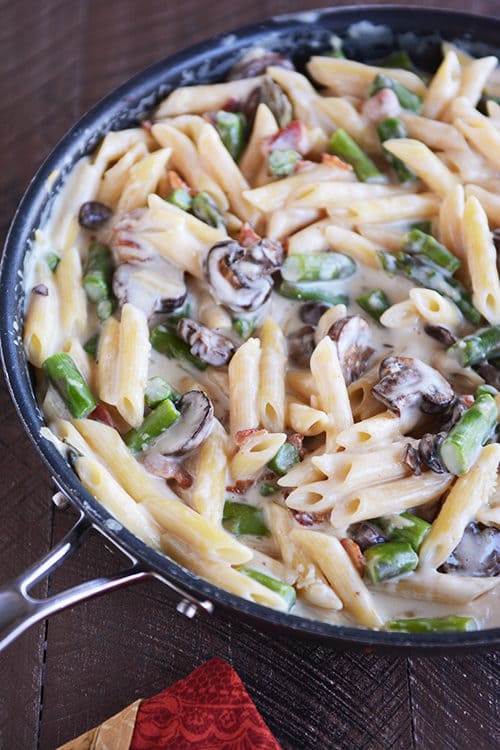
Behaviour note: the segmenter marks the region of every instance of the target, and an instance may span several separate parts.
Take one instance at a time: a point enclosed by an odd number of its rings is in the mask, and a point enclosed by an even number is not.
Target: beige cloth
[[[134,730],[137,713],[143,699],[139,699],[119,713],[108,719],[99,726],[72,740],[57,748],[57,750],[129,750]]]

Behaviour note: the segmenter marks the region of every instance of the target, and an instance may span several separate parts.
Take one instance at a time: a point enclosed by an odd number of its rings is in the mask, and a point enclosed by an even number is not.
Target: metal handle
[[[6,647],[26,629],[48,616],[74,605],[102,594],[148,578],[154,578],[163,582],[182,597],[177,606],[178,611],[192,618],[200,607],[207,612],[212,612],[214,606],[208,601],[199,601],[154,571],[145,567],[104,532],[97,528],[114,546],[127,556],[131,563],[130,567],[117,573],[90,580],[44,599],[36,599],[29,595],[30,588],[48,576],[79,548],[94,525],[81,512],[78,520],[61,541],[36,563],[15,579],[0,587],[0,651]]]

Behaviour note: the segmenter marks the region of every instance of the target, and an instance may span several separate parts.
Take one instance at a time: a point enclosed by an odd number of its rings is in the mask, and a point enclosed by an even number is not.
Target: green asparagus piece
[[[148,407],[152,409],[156,407],[168,398],[175,404],[180,400],[180,394],[163,378],[159,376],[152,376],[147,382],[145,392],[145,402]]]
[[[200,191],[193,199],[191,207],[191,212],[199,219],[209,225],[219,229],[225,230],[226,228],[224,217],[222,213],[213,198],[206,191]]]
[[[111,252],[108,246],[101,243],[93,243],[89,246],[87,263],[85,276],[83,278],[83,284],[88,300],[93,303],[97,303],[102,300],[110,297],[111,291],[111,280],[113,269],[113,264]]]
[[[389,541],[367,548],[364,553],[366,562],[366,571],[372,583],[376,583],[393,578],[413,570],[417,567],[419,561],[418,556],[409,542]]]
[[[475,394],[476,400],[480,395],[487,394],[491,395],[491,396],[495,397],[500,393],[494,386],[484,383],[477,387]]]
[[[401,542],[408,542],[417,554],[425,537],[431,528],[431,524],[420,518],[409,513],[404,512],[399,515],[391,516],[382,525],[384,531],[390,535],[390,541]]]
[[[377,129],[377,134],[382,145],[387,140],[396,138],[403,138],[407,137],[407,131],[402,121],[396,118],[387,118],[378,124]],[[405,164],[402,160],[395,156],[383,148],[385,157],[392,166],[400,183],[405,183],[416,180],[416,176]]]
[[[99,320],[104,321],[108,319],[111,315],[115,307],[115,303],[113,299],[109,298],[105,298],[96,303],[96,314]]]
[[[245,318],[233,318],[232,323],[233,328],[241,339],[246,340],[250,337],[255,330],[256,326],[255,319]]]
[[[406,52],[401,50],[392,53],[385,57],[375,61],[373,64],[379,67],[393,68],[397,68],[413,72],[417,75],[421,75],[421,71],[416,67]]]
[[[423,103],[422,98],[398,82],[389,77],[384,74],[378,74],[375,78],[368,94],[372,96],[382,89],[390,89],[395,93],[402,108],[416,113],[420,113]]]
[[[347,278],[351,276],[355,273],[357,266],[356,262],[350,257],[341,253],[333,252],[327,252],[323,253],[297,254],[289,255],[285,260],[281,268],[281,276],[288,282],[309,281],[323,281]]]
[[[125,442],[132,452],[137,452],[143,450],[157,437],[169,427],[176,422],[180,415],[180,413],[170,399],[166,399],[147,415],[141,426],[126,433],[124,437]]]
[[[246,122],[245,115],[241,112],[236,113],[223,110],[219,110],[216,115],[216,127],[223,143],[235,161],[238,162],[244,149],[245,144]]]
[[[282,177],[292,175],[295,171],[296,164],[302,159],[301,155],[293,149],[276,149],[271,151],[268,157],[268,170],[270,174]]]
[[[467,632],[477,630],[477,623],[473,617],[453,615],[433,618],[425,618],[395,619],[388,621],[385,625],[385,629],[391,631],[423,633],[456,632]]]
[[[381,316],[391,305],[391,304],[385,292],[381,289],[374,289],[358,297],[356,301],[360,306],[364,310],[373,318],[378,322]]]
[[[190,194],[186,189],[180,188],[176,188],[168,195],[167,200],[170,203],[185,211],[190,211],[191,209],[193,200]]]
[[[372,161],[352,138],[348,134],[345,130],[339,128],[331,137],[329,145],[331,152],[348,163],[351,164],[359,180],[364,182],[373,181],[385,181],[385,176],[380,172]]]
[[[262,536],[269,535],[269,530],[264,521],[262,511],[255,507],[241,503],[232,501],[226,501],[224,505],[223,514],[223,525],[226,530],[236,535],[251,535]]]
[[[455,357],[462,367],[466,367],[471,366],[500,354],[500,326],[492,326],[478,331],[458,341],[448,349],[448,353]]]
[[[259,489],[260,495],[264,497],[268,497],[277,493],[283,489],[279,485],[273,482],[262,482]]]
[[[244,574],[278,594],[284,599],[290,610],[296,601],[296,596],[295,589],[291,586],[279,580],[253,569],[242,566],[237,569]]]
[[[442,463],[451,474],[461,475],[467,472],[477,459],[481,448],[491,436],[498,422],[498,408],[495,400],[491,394],[485,393],[478,396],[472,406],[467,410],[453,427],[440,445],[439,452]]]
[[[284,297],[300,301],[323,301],[331,305],[342,304],[348,305],[349,301],[346,295],[333,291],[324,286],[307,282],[303,283],[292,283],[283,281],[278,290],[279,294]]]
[[[85,418],[97,405],[87,384],[77,368],[71,356],[66,353],[57,353],[44,360],[43,368],[49,380],[61,396],[73,417],[78,418]]]
[[[45,259],[49,268],[54,273],[60,261],[60,257],[56,254],[51,252],[47,255]]]
[[[423,232],[418,229],[413,229],[404,236],[402,242],[402,251],[410,254],[421,255],[425,257],[426,261],[436,265],[444,273],[452,275],[460,268],[461,264],[460,260],[454,255],[443,245],[430,235]]]
[[[417,221],[410,224],[409,229],[412,230],[417,229],[426,234],[432,235],[432,221],[428,220],[423,220],[421,221]]]
[[[477,326],[481,320],[481,316],[472,303],[471,296],[460,282],[450,277],[446,277],[435,268],[427,265],[418,258],[407,253],[389,253],[381,251],[377,253],[383,269],[390,274],[401,274],[423,287],[436,290],[453,301],[469,321]]]
[[[275,455],[267,465],[270,469],[280,476],[285,475],[291,468],[294,465],[300,461],[299,453],[296,447],[292,444],[286,441],[280,448]]]
[[[165,324],[161,324],[151,330],[150,337],[150,341],[153,348],[157,351],[175,359],[183,360],[200,370],[205,370],[208,364],[192,354],[189,345],[178,337],[176,333],[169,328]]]
[[[99,333],[96,333],[91,337],[83,344],[83,348],[87,353],[93,357],[93,359],[97,359],[97,354],[99,342]]]

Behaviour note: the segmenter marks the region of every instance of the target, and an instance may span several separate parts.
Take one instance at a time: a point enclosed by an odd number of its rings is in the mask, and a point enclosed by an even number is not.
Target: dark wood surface
[[[0,655],[0,749],[13,750],[50,749],[93,726],[141,696],[149,696],[174,682],[215,654],[235,666],[264,717],[284,748],[365,748],[369,750],[395,748],[493,748],[500,747],[498,659],[494,653],[433,659],[340,652],[313,644],[291,642],[284,636],[264,635],[236,619],[218,614],[189,621],[175,611],[175,601],[159,583],[144,583],[79,606],[31,629]],[[184,0],[182,4],[157,0],[45,0],[41,2],[0,0],[0,232],[3,236],[29,178],[65,130],[103,94],[141,68],[204,37],[273,15],[320,5],[319,0],[278,1]],[[50,480],[16,417],[5,388],[0,385],[0,581],[12,577],[47,550],[70,526],[71,516],[52,507]],[[54,591],[119,567],[119,557],[95,537],[41,589]],[[496,16],[499,0],[421,0],[414,5],[458,8]]]

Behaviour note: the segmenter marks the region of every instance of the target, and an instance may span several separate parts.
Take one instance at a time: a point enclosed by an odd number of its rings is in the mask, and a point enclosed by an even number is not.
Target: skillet
[[[328,48],[332,33],[342,36],[355,24],[368,21],[349,37],[350,53],[359,60],[379,59],[400,44],[409,49],[416,62],[430,71],[439,63],[441,39],[464,40],[476,54],[497,53],[500,45],[500,20],[461,13],[415,8],[370,6],[320,10],[282,16],[211,39],[172,56],[145,70],[104,98],[72,128],[51,153],[30,184],[18,208],[9,231],[0,268],[0,344],[4,375],[21,421],[57,487],[56,499],[68,501],[78,513],[78,519],[68,534],[49,553],[18,578],[0,587],[0,650],[33,623],[81,601],[146,578],[153,578],[168,586],[179,599],[177,609],[189,617],[201,612],[232,610],[263,629],[279,629],[290,637],[318,638],[332,647],[370,647],[393,652],[410,651],[428,654],[490,648],[500,642],[500,628],[471,632],[435,634],[412,634],[374,631],[314,621],[278,612],[244,600],[214,586],[144,544],[116,521],[85,488],[53,444],[43,436],[44,419],[35,399],[30,372],[22,345],[22,329],[24,297],[22,275],[25,256],[29,253],[34,230],[43,223],[49,213],[52,200],[76,161],[93,150],[106,131],[133,126],[173,88],[192,82],[207,83],[223,79],[229,67],[249,47],[261,45],[290,55],[299,69],[311,54]],[[42,601],[29,596],[29,589],[52,572],[74,552],[93,528],[126,556],[130,564],[119,573],[83,583]],[[58,178],[48,194],[47,180],[56,169]]]

